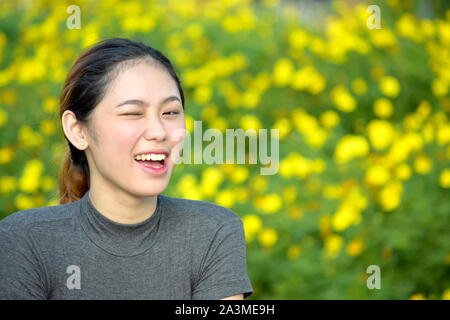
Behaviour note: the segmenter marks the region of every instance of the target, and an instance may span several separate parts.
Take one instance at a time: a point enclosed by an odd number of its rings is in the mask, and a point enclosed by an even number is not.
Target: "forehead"
[[[123,65],[119,65],[113,73],[113,78],[105,94],[104,100],[118,100],[138,98],[147,99],[151,104],[152,100],[159,100],[169,95],[179,96],[178,88],[175,81],[166,69],[157,62],[146,60],[143,61],[133,62]]]

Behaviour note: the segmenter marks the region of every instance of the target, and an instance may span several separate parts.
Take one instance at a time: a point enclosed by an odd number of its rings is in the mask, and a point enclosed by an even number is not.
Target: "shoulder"
[[[18,211],[10,214],[0,221],[0,230],[1,232],[17,230],[25,231],[35,226],[46,224],[72,218],[73,214],[78,206],[78,202],[73,202],[68,204],[34,208]]]
[[[177,216],[177,219],[188,219],[195,224],[217,228],[219,226],[226,224],[238,224],[242,223],[240,217],[233,211],[229,209],[211,202],[202,200],[195,200],[172,197],[164,195],[161,196],[169,212]]]

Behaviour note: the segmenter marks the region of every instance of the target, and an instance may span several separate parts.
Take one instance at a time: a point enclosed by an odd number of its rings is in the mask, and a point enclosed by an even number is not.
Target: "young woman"
[[[169,60],[160,52],[140,42],[118,38],[101,41],[83,53],[73,65],[63,87],[60,102],[60,113],[63,129],[69,148],[60,173],[60,205],[14,212],[0,222],[0,298],[7,299],[244,299],[253,292],[246,268],[246,250],[242,222],[238,216],[230,210],[206,201],[197,201],[166,196],[161,194],[168,184],[181,148],[179,132],[185,130],[184,97],[180,81]]]

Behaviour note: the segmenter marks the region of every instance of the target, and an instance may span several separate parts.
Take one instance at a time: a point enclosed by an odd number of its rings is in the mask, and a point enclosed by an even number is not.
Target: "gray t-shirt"
[[[247,273],[246,250],[242,221],[233,211],[210,202],[184,199],[158,194],[155,213],[145,221],[135,224],[121,224],[108,219],[95,208],[87,192],[80,200],[68,204],[24,210],[13,213],[0,222],[0,299],[177,299],[218,299],[242,293],[247,297],[254,292]]]

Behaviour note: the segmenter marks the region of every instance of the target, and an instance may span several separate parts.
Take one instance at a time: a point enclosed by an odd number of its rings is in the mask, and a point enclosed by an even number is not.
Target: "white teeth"
[[[165,154],[144,154],[142,155],[138,155],[134,158],[137,160],[141,160],[143,161],[148,160],[157,161],[164,160],[166,156]]]

